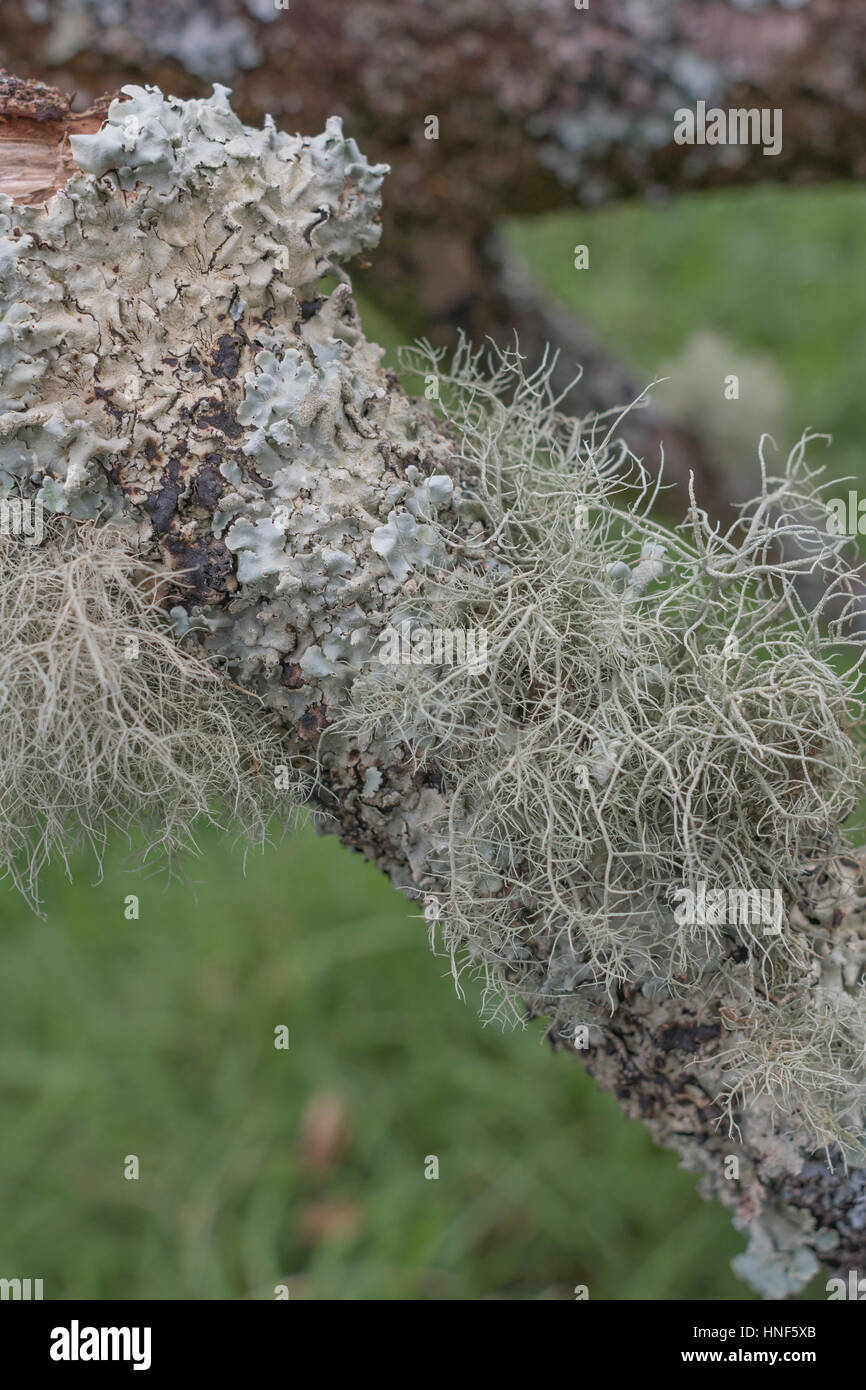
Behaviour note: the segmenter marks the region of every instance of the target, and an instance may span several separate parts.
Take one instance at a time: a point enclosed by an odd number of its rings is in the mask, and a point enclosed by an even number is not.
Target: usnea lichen
[[[69,871],[70,853],[85,844],[101,864],[108,836],[144,832],[137,845],[141,863],[170,866],[178,852],[195,850],[195,826],[204,822],[233,829],[247,845],[265,841],[271,818],[302,800],[302,778],[289,772],[280,731],[262,715],[260,704],[226,681],[203,659],[197,646],[181,647],[172,634],[162,602],[163,570],[136,555],[116,528],[52,519],[40,544],[26,544],[17,536],[0,535],[0,755],[4,771],[0,793],[0,860],[16,886],[36,908],[39,902],[39,876],[45,863],[57,856]],[[279,791],[274,768],[285,766],[285,791]]]
[[[503,357],[493,372],[464,349],[448,373],[434,355],[411,354],[407,366],[437,376],[442,401],[460,443],[465,509],[484,519],[483,544],[473,556],[464,538],[441,532],[449,563],[403,610],[411,620],[445,630],[475,625],[486,633],[487,667],[380,665],[354,684],[351,722],[362,747],[372,737],[410,737],[412,754],[451,787],[440,864],[442,930],[447,947],[482,966],[495,999],[516,996],[566,1029],[591,1018],[599,996],[626,984],[660,992],[688,992],[706,971],[726,973],[749,1021],[732,1073],[747,1092],[769,1091],[818,1144],[859,1143],[866,1072],[866,1025],[858,970],[835,990],[822,980],[814,936],[783,913],[779,923],[749,914],[731,924],[722,911],[678,923],[672,898],[682,888],[704,896],[769,890],[788,908],[802,900],[808,882],[846,848],[841,828],[862,793],[863,758],[851,731],[861,711],[858,657],[843,675],[833,665],[823,615],[799,601],[795,581],[802,572],[822,571],[827,600],[845,580],[838,542],[817,530],[826,514],[801,441],[780,478],[770,477],[762,457],[763,493],[723,535],[696,507],[675,534],[660,527],[647,513],[654,492],[645,475],[629,488],[621,457],[598,420],[588,427],[558,417],[544,371],[527,380],[516,357]],[[751,990],[745,987],[735,947],[751,962]],[[778,554],[792,540],[799,542],[791,559]]]

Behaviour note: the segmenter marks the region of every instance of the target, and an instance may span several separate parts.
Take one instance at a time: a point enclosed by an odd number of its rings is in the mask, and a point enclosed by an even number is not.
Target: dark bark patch
[[[204,397],[197,403],[194,412],[194,421],[197,427],[207,427],[217,430],[228,438],[237,439],[243,436],[243,427],[236,421],[219,396]]]
[[[199,470],[195,482],[195,502],[207,511],[213,513],[216,509],[220,498],[225,489],[225,482],[219,470],[220,455],[210,454],[207,463]],[[211,460],[217,460],[215,465]]]
[[[172,557],[174,569],[186,571],[182,577],[183,590],[182,597],[186,603],[223,604],[237,589],[237,580],[234,570],[234,560],[232,554],[221,540],[214,538],[198,541],[187,541],[175,536],[167,536],[163,543]]]
[[[664,1026],[655,1037],[655,1043],[663,1053],[674,1050],[685,1051],[693,1051],[702,1043],[713,1040],[720,1035],[720,1025],[716,1023],[700,1024],[677,1020]]]
[[[308,683],[299,664],[292,662],[283,662],[281,671],[280,684],[286,688],[292,690],[296,690],[301,688]]]
[[[242,337],[231,334],[224,334],[218,340],[212,356],[212,372],[215,377],[221,377],[227,380],[234,380],[238,373],[243,343]]]
[[[179,460],[174,457],[170,460],[165,479],[159,489],[148,496],[142,505],[151,517],[154,529],[159,534],[163,534],[169,530],[172,520],[176,514],[178,501],[184,489]]]
[[[325,701],[323,701],[316,705],[310,706],[300,719],[297,726],[298,736],[303,742],[315,742],[328,724]]]

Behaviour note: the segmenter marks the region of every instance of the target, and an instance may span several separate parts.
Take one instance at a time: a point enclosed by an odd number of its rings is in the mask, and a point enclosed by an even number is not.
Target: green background
[[[46,921],[40,921],[6,888],[0,890],[0,1277],[43,1278],[46,1298],[273,1298],[278,1283],[300,1299],[572,1299],[576,1285],[588,1285],[591,1299],[748,1298],[727,1262],[744,1244],[721,1209],[697,1198],[695,1181],[594,1087],[570,1058],[552,1055],[537,1025],[510,1034],[479,1023],[476,995],[458,1000],[446,961],[432,957],[418,912],[360,858],[306,829],[243,866],[241,851],[206,834],[183,882],[140,877],[127,867],[120,847],[97,885],[92,863],[77,861],[72,885],[56,872],[45,877]],[[806,425],[834,433],[831,475],[864,474],[860,450],[866,328],[866,277],[857,270],[866,199],[858,190],[761,190],[511,223],[507,232],[551,293],[582,312],[650,379],[703,328],[721,334],[737,351],[770,360],[787,388],[786,448]],[[364,301],[366,331],[393,351],[406,334]],[[590,271],[572,268],[576,243],[590,245]],[[123,900],[133,892],[140,898],[140,919],[126,920]],[[274,1028],[290,1028],[290,1050],[274,1049]],[[139,1180],[124,1179],[125,1157],[139,1158]],[[429,1154],[440,1161],[437,1182],[423,1176]]]

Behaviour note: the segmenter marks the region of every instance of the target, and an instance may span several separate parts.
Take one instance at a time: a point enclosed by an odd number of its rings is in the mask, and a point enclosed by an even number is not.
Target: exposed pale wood
[[[0,192],[7,194],[18,204],[38,204],[46,201],[67,182],[75,167],[71,157],[69,136],[78,133],[92,133],[100,127],[109,99],[103,98],[85,112],[76,113],[71,110],[70,100],[58,90],[41,83],[24,81],[4,73],[0,79]]]

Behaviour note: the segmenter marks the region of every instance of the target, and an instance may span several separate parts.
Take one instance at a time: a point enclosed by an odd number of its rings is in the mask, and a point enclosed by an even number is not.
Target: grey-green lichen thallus
[[[65,852],[70,821],[99,849],[111,825],[169,825],[149,842],[173,851],[203,812],[238,822],[249,839],[308,799],[322,820],[423,903],[455,965],[482,971],[494,1009],[548,1017],[554,1043],[580,1049],[589,1068],[695,1168],[753,1238],[740,1272],[773,1297],[803,1286],[822,1257],[839,1269],[857,1262],[866,1212],[862,1135],[866,1060],[864,882],[842,829],[862,790],[859,662],[840,647],[845,625],[798,598],[802,574],[821,575],[828,595],[844,586],[844,538],[828,534],[818,478],[801,441],[775,476],[761,441],[762,494],[722,533],[694,503],[676,531],[651,519],[655,486],[625,445],[628,418],[567,419],[557,410],[548,362],[528,375],[517,352],[484,358],[464,345],[450,364],[422,344],[403,365],[425,381],[430,402],[409,397],[362,331],[344,265],[375,244],[383,166],[370,166],[336,119],[312,139],[243,126],[221,87],[207,100],[177,101],[135,86],[111,106],[100,131],[70,138],[77,173],[38,207],[1,198],[0,475],[3,497],[42,509],[45,536],[2,536],[0,841],[10,873],[32,898],[45,855]],[[429,664],[381,660],[383,633],[408,626],[483,636],[484,662]],[[747,911],[755,893],[779,905],[770,922]],[[678,913],[684,895],[713,909]]]

